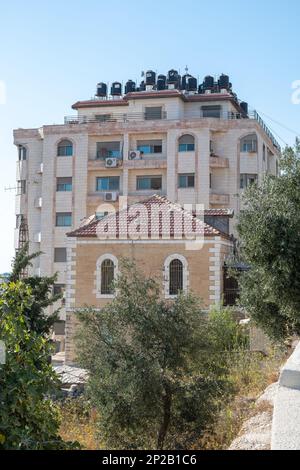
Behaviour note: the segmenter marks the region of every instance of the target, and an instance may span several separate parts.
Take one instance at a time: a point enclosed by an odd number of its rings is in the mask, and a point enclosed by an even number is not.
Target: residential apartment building
[[[113,82],[109,96],[105,83],[98,84],[96,97],[86,101],[78,101],[72,107],[78,114],[65,118],[64,124],[46,125],[36,129],[18,129],[14,131],[14,143],[18,147],[16,213],[16,250],[24,241],[29,240],[31,252],[42,250],[42,255],[34,260],[33,273],[47,275],[58,272],[56,291],[64,289],[67,279],[67,233],[77,228],[88,218],[101,217],[122,205],[144,200],[154,194],[167,197],[169,201],[185,204],[203,204],[206,209],[233,209],[235,216],[230,222],[229,233],[235,233],[235,221],[241,207],[241,194],[247,185],[260,180],[266,174],[277,174],[280,148],[273,136],[255,111],[249,113],[247,104],[238,100],[226,75],[221,75],[217,81],[208,75],[198,87],[197,79],[187,74],[182,77],[172,69],[166,76],[147,71],[144,81],[137,88],[134,82],[128,80],[123,94],[121,82]],[[62,309],[62,321],[65,314]]]

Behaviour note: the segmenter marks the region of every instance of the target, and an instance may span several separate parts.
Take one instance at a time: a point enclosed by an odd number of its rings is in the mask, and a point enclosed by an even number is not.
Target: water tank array
[[[124,94],[135,92],[154,90],[178,89],[188,93],[197,93],[201,94],[208,93],[218,93],[226,91],[232,93],[232,86],[228,75],[221,74],[217,80],[212,76],[209,75],[205,76],[203,82],[198,84],[198,80],[190,74],[186,72],[182,77],[177,70],[171,68],[166,75],[161,74],[157,75],[155,71],[149,70],[143,74],[143,79],[138,86],[134,80],[128,80],[125,85],[124,90]],[[110,95],[113,97],[120,97],[122,94],[122,84],[119,82],[112,82],[110,90]],[[106,84],[100,81],[97,86],[96,97],[102,98],[107,97],[108,92],[108,88]]]

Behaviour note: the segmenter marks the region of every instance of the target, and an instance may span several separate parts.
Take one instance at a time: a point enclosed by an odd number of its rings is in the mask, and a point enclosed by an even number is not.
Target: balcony
[[[229,195],[227,194],[219,194],[212,192],[211,191],[209,201],[211,205],[228,205],[229,203]]]
[[[112,113],[100,115],[88,116],[65,116],[64,121],[65,124],[80,124],[97,123],[102,124],[119,122],[120,123],[126,123],[132,121],[154,121],[167,119],[167,113],[163,111],[159,117],[153,117],[152,119],[144,112],[122,113]]]
[[[167,158],[165,157],[145,157],[141,159],[127,160],[124,161],[124,168],[133,169],[154,169],[167,168]]]
[[[211,155],[210,158],[210,167],[213,168],[228,168],[229,166],[229,160],[228,158],[220,157],[215,155]]]
[[[69,125],[87,124],[92,123],[97,123],[100,125],[104,125],[112,123],[126,123],[144,121],[154,122],[154,119],[149,119],[144,112],[137,112],[133,113],[112,113],[100,115],[88,116],[84,115],[76,116],[65,116],[64,120],[64,124]],[[221,112],[218,117],[213,117],[203,116],[200,110],[197,111],[190,111],[185,113],[180,117],[172,120],[191,120],[208,119],[216,121],[225,120],[239,120],[248,119],[255,120],[259,125],[271,141],[275,148],[276,148],[280,151],[281,148],[274,136],[258,113],[255,110],[248,113],[248,118],[239,113],[229,112]],[[161,119],[155,119],[155,121],[162,121],[168,119],[166,112],[162,112]]]

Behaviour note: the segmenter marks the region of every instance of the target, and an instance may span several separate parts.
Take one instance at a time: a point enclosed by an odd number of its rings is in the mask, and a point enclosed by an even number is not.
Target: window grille
[[[178,259],[175,259],[170,262],[169,269],[169,294],[172,295],[176,295],[181,291],[183,290],[183,266],[182,262]]]
[[[101,294],[108,295],[110,295],[114,293],[113,285],[114,277],[114,264],[112,260],[108,259],[107,259],[102,262],[101,267]]]

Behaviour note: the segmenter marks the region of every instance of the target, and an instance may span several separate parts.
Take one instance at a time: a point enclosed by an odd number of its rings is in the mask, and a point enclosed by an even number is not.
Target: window
[[[66,156],[72,156],[73,154],[73,144],[68,140],[62,140],[58,145],[57,152],[57,156],[65,157]]]
[[[178,177],[178,187],[181,188],[194,188],[195,179],[194,174],[180,174]]]
[[[54,284],[53,289],[53,295],[59,295],[64,293],[65,289],[65,284]]]
[[[120,182],[120,177],[118,176],[109,176],[107,177],[97,177],[96,180],[96,191],[112,191],[119,190]]]
[[[137,190],[161,190],[162,188],[162,177],[160,176],[138,176],[136,182],[136,186]]]
[[[242,189],[246,188],[252,184],[257,183],[257,178],[258,180],[257,174],[241,174],[240,177],[240,188]]]
[[[104,295],[112,295],[114,292],[113,286],[114,276],[114,262],[110,259],[106,259],[102,262],[101,267],[101,294]]]
[[[178,295],[179,292],[183,290],[183,264],[179,259],[175,259],[170,262],[169,267],[169,295]]]
[[[55,335],[60,336],[66,335],[65,334],[65,321],[60,320],[56,322],[55,322],[53,327]]]
[[[22,195],[26,194],[26,180],[18,180],[17,185],[17,195]]]
[[[266,159],[266,148],[264,143],[263,145],[263,161],[267,160]]]
[[[116,277],[118,270],[118,259],[111,254],[104,254],[97,260],[96,269],[96,298],[106,297],[110,297],[109,298],[114,296],[114,289],[113,282]]]
[[[190,135],[184,135],[179,138],[179,140],[178,151],[181,152],[193,151],[195,150],[194,137]]]
[[[220,118],[221,116],[221,106],[217,105],[213,105],[209,106],[203,106],[201,107],[202,113],[202,117],[205,118]]]
[[[53,289],[53,295],[61,295],[63,296],[61,300],[62,304],[65,304],[65,300],[64,296],[65,292],[65,284],[54,284]]]
[[[148,141],[137,141],[137,150],[138,150],[145,154],[161,154],[162,152],[162,141],[160,140],[150,140]]]
[[[151,120],[162,119],[162,107],[146,107],[145,110],[145,120]]]
[[[257,136],[254,134],[244,137],[241,141],[241,143],[240,150],[242,152],[257,152]]]
[[[16,229],[19,229],[21,226],[21,224],[23,220],[23,216],[22,214],[18,214],[17,216],[16,214]]]
[[[100,220],[102,219],[110,213],[106,211],[107,212],[96,212],[95,214],[95,218],[96,220]]]
[[[64,212],[59,212],[61,213],[56,213],[56,226],[59,227],[67,227],[72,226],[72,213]]]
[[[57,180],[57,185],[56,190],[59,192],[72,191],[72,177],[58,177]]]
[[[54,251],[54,262],[58,263],[62,262],[66,262],[67,258],[67,252],[66,248],[55,248]]]
[[[121,145],[119,141],[114,141],[116,142],[98,142],[97,145],[97,151],[96,158],[102,160],[106,158],[111,157],[120,158],[121,156],[121,150],[120,152]]]
[[[101,114],[99,115],[95,115],[95,119],[100,122],[105,122],[110,120],[111,119],[111,115],[109,114]]]
[[[24,147],[20,145],[18,149],[18,157],[19,161],[23,161],[27,159],[27,149]]]

